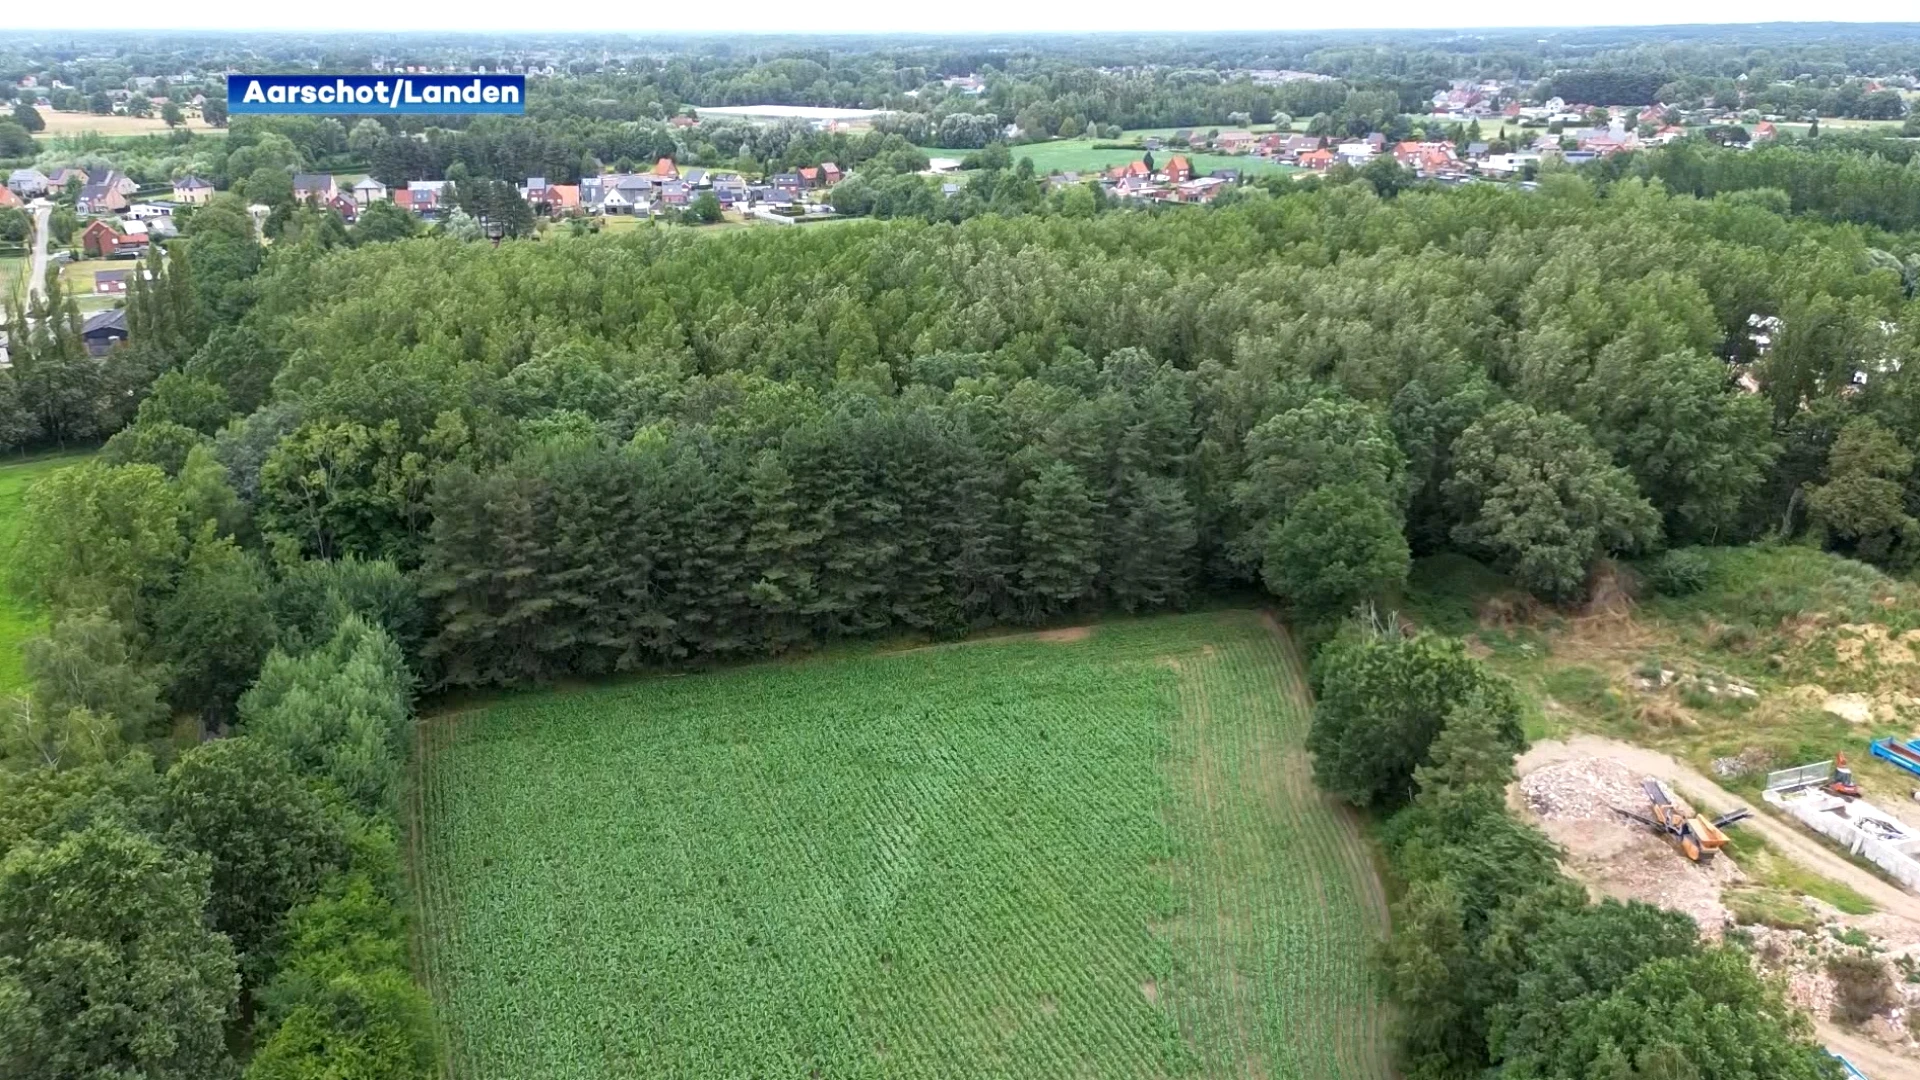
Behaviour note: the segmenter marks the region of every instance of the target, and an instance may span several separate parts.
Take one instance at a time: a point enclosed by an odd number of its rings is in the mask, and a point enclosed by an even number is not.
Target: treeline
[[[1897,139],[1823,135],[1819,139],[1763,144],[1746,151],[1718,148],[1703,140],[1686,139],[1655,151],[1618,157],[1594,164],[1592,171],[1597,178],[1638,177],[1659,180],[1671,190],[1707,197],[1736,192],[1779,193],[1787,211],[1866,225],[1896,233],[1909,233],[1920,228],[1920,157],[1911,143]]]
[[[990,213],[955,226],[861,225],[708,238],[663,232],[485,248],[429,241],[332,251],[314,235],[279,244],[263,272],[215,290],[219,267],[254,258],[219,231],[185,243],[199,338],[157,399],[212,403],[200,411],[154,405],[113,442],[110,459],[176,470],[200,446],[222,463],[269,552],[389,560],[416,575],[433,613],[423,668],[432,681],[487,683],[772,651],[824,638],[905,630],[934,633],[1109,605],[1148,609],[1211,590],[1262,584],[1303,614],[1330,613],[1404,578],[1409,553],[1462,548],[1551,597],[1577,596],[1596,557],[1815,529],[1835,547],[1895,566],[1911,559],[1913,377],[1916,327],[1901,277],[1854,228],[1787,218],[1763,199],[1674,197],[1630,179],[1595,188],[1561,173],[1532,194],[1484,189],[1377,196],[1367,184],[1242,195],[1234,207],[1162,214],[1074,212],[1051,196],[1018,218]],[[1754,315],[1784,322],[1764,356],[1751,335]]]
[[[1317,702],[1309,738],[1317,782],[1340,799],[1384,815],[1385,852],[1401,888],[1381,958],[1388,992],[1396,1007],[1396,1043],[1402,1071],[1413,1080],[1497,1076],[1526,1080],[1613,1076],[1766,1077],[1782,1080],[1840,1080],[1840,1066],[1813,1039],[1810,1023],[1733,943],[1704,944],[1691,917],[1636,902],[1590,902],[1585,888],[1559,873],[1559,848],[1506,810],[1515,754],[1525,748],[1515,688],[1467,655],[1459,642],[1427,633],[1409,634],[1392,620],[1348,627],[1316,657],[1312,673]]]

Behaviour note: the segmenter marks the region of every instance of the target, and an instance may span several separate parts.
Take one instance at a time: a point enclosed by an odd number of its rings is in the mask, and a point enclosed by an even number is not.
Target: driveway
[[[47,267],[50,226],[51,203],[39,199],[35,206],[35,238],[28,283],[28,301],[43,295]]]

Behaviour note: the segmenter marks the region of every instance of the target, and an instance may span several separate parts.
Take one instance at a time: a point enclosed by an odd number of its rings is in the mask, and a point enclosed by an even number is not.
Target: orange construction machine
[[[1650,827],[1656,834],[1664,837],[1690,861],[1701,864],[1709,863],[1717,852],[1726,844],[1727,838],[1723,830],[1751,816],[1752,810],[1743,808],[1710,820],[1704,816],[1687,814],[1658,780],[1648,779],[1641,784],[1649,799],[1651,816],[1617,808],[1615,812]]]

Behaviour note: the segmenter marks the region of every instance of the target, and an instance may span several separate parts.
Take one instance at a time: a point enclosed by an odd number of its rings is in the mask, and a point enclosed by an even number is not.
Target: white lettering
[[[266,102],[266,97],[261,88],[259,80],[251,80],[243,96],[243,103]]]
[[[481,104],[480,80],[475,79],[466,87],[460,91],[460,101],[469,104]]]
[[[520,100],[520,92],[517,86],[509,85],[501,88],[501,99],[503,103],[512,104],[518,104]]]
[[[405,93],[404,102],[411,104],[423,103],[429,100],[418,95],[415,86],[410,79],[400,81]]]
[[[500,100],[500,88],[490,84],[484,88],[483,97],[485,102],[491,104],[497,104]]]

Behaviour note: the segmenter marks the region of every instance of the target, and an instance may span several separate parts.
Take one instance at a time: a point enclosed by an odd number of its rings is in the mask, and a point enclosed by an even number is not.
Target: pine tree
[[[1038,618],[1075,606],[1089,595],[1098,566],[1093,504],[1079,470],[1064,461],[1052,461],[1022,486],[1022,558],[1020,581],[1029,615]]]

